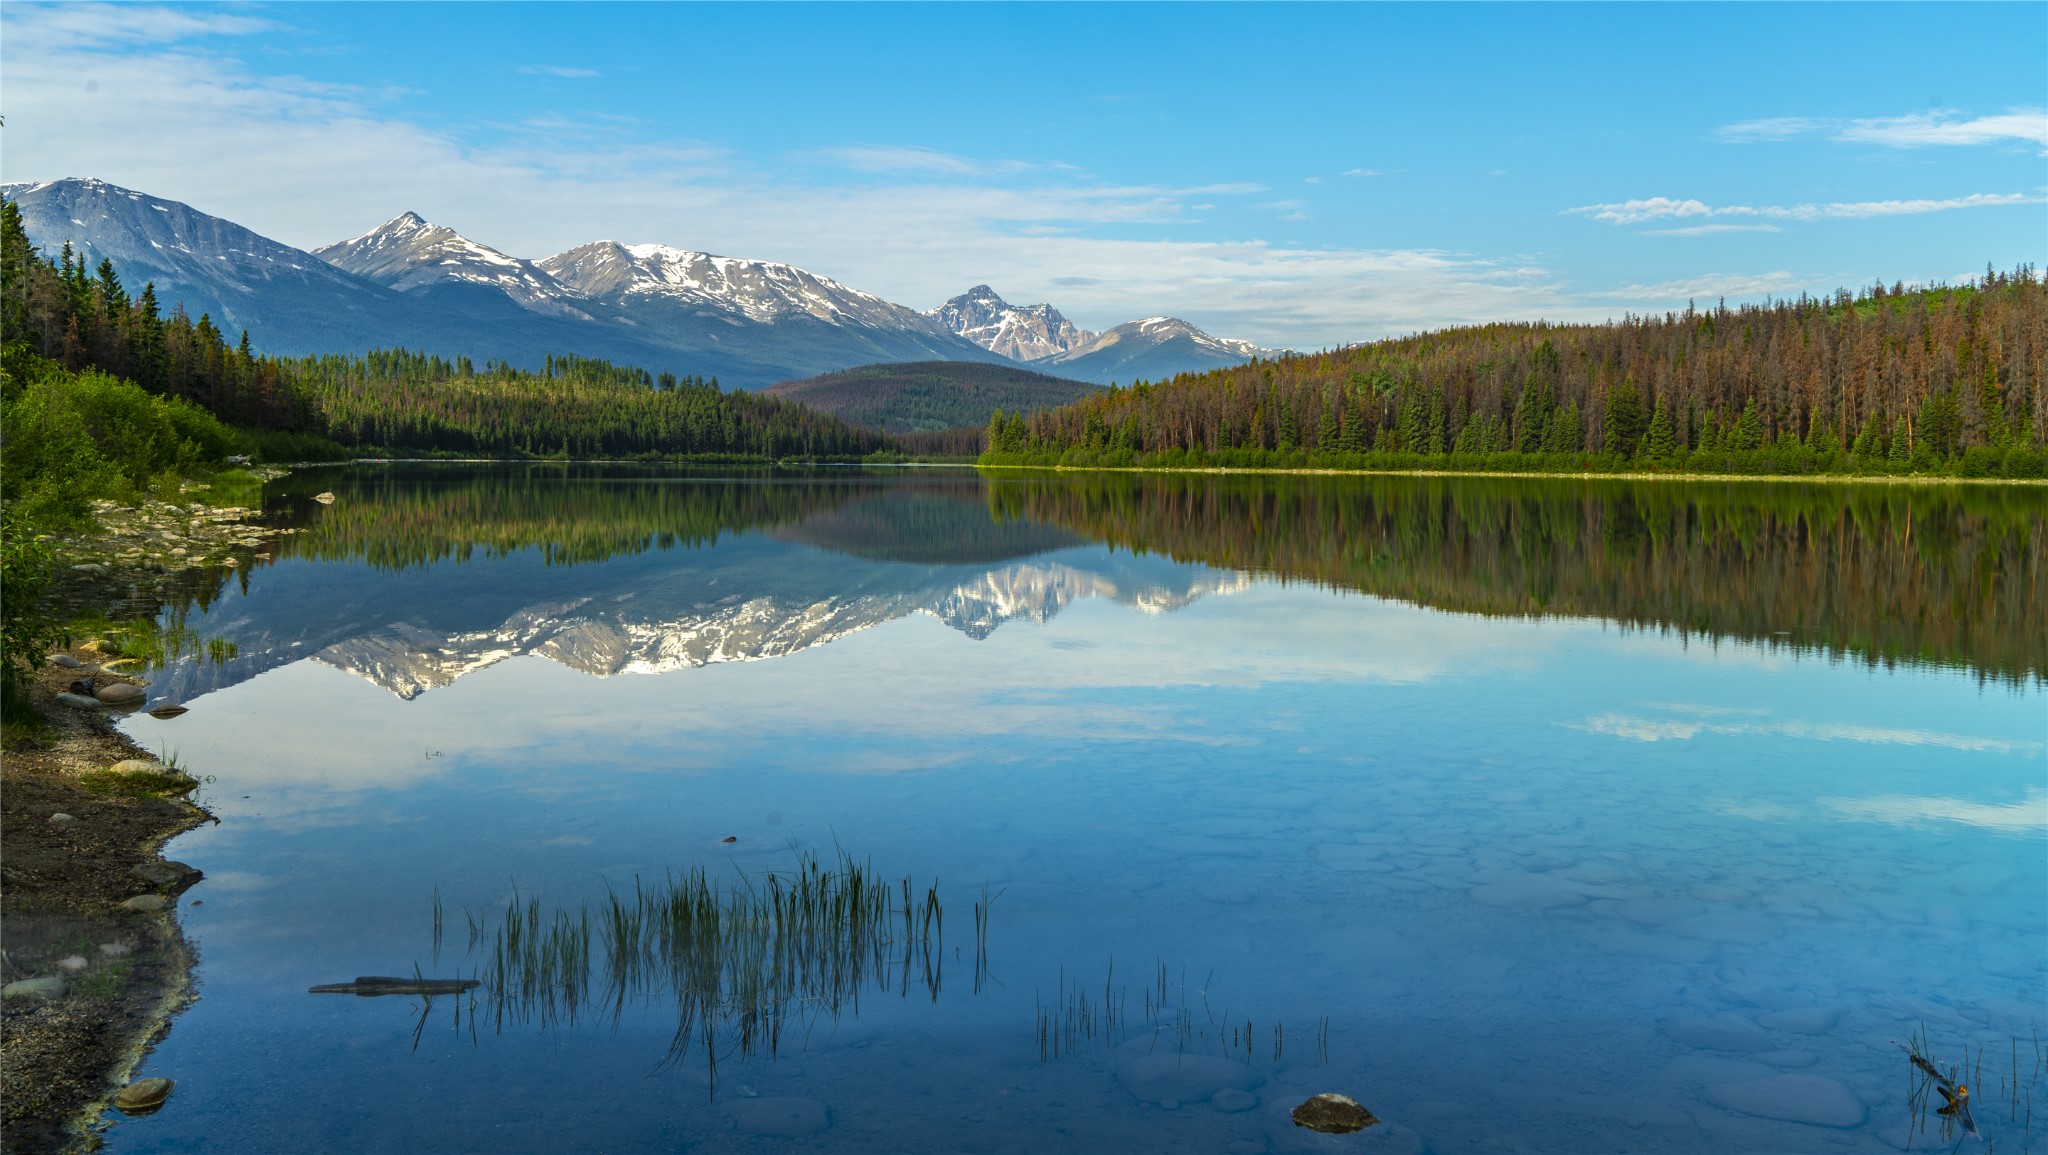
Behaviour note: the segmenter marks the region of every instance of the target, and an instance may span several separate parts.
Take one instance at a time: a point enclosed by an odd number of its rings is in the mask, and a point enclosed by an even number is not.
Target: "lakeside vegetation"
[[[1496,324],[1452,329],[1113,389],[1050,411],[995,414],[986,429],[982,464],[1116,467],[1753,474],[1856,474],[2026,478],[2048,477],[2048,288],[2035,268],[2023,266],[1955,288],[1871,287],[1859,293],[1625,318],[1602,325]]]
[[[1715,644],[1723,639],[1836,660],[1949,666],[2014,685],[2048,677],[2048,493],[2035,487],[1441,477],[999,472],[991,474],[768,471],[677,486],[632,466],[554,465],[450,466],[423,464],[309,473],[272,488],[269,511],[304,528],[277,544],[276,561],[304,558],[400,568],[535,549],[553,564],[581,564],[763,532],[830,551],[911,565],[997,566],[1047,551],[1092,544],[1325,586],[1447,611],[1500,617],[1596,619]],[[332,506],[310,502],[321,488],[340,495]]]
[[[2017,685],[2048,675],[2048,495],[2033,487],[1879,486],[1466,477],[1332,476],[1290,477],[1110,473],[995,476],[987,492],[991,516],[1054,525],[1108,545],[1223,568],[1245,570],[1452,611],[1514,617],[1591,617],[1708,641],[1725,638],[1885,665],[1902,662],[1958,667]]]
[[[1096,384],[1047,375],[1017,366],[987,362],[937,361],[868,365],[769,386],[764,392],[892,434],[921,433],[979,429],[995,410],[1028,411],[1063,404],[1101,391]],[[975,445],[965,451],[970,457],[981,448]]]

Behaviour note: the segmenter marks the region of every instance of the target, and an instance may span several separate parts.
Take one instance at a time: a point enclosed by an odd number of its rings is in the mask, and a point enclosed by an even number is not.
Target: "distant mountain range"
[[[1182,319],[1158,316],[1124,324],[1100,333],[1077,328],[1049,304],[1013,307],[984,283],[948,301],[930,314],[953,332],[993,352],[1048,374],[1100,384],[1160,379],[1182,373],[1239,365],[1255,358],[1279,356],[1282,351],[1263,348],[1244,341],[1215,338]]]
[[[727,386],[755,388],[855,365],[939,360],[1017,364],[1096,384],[1237,364],[1273,351],[1209,336],[1182,320],[1155,317],[1096,334],[1074,326],[1049,305],[1011,307],[984,284],[925,314],[787,264],[719,256],[658,245],[598,241],[537,261],[514,257],[408,212],[359,237],[305,252],[182,204],[95,180],[0,184],[0,196],[19,205],[29,238],[53,256],[66,241],[89,266],[109,257],[132,290],[152,281],[163,304],[209,315],[231,336],[246,328],[259,350],[286,355],[400,346],[536,367],[547,353],[572,353],[685,374],[716,376]]]
[[[933,361],[871,365],[768,386],[764,391],[859,424],[893,433],[921,432],[986,424],[994,411],[1025,412],[1062,405],[1100,391],[1101,385],[1048,375],[1015,365]]]

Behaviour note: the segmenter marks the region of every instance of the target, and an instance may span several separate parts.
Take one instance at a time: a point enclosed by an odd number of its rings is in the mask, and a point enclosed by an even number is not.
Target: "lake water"
[[[2048,1086],[2035,1036],[2048,1028],[2048,493],[2038,490],[1486,480],[992,475],[924,470],[693,475],[627,467],[396,466],[305,471],[270,487],[269,515],[301,530],[182,616],[237,656],[158,669],[153,690],[192,707],[174,722],[135,716],[126,731],[209,778],[201,798],[220,819],[166,848],[207,875],[182,901],[199,994],[143,1066],[179,1084],[162,1113],[113,1123],[111,1151],[1878,1151],[1950,1147],[1899,1046],[1920,1031],[1938,1061],[1970,1064],[1976,1120],[1997,1151],[2048,1147]],[[711,958],[708,987],[619,976],[598,931],[585,968],[495,961],[509,906],[544,922],[703,870],[723,893],[842,849],[894,888],[913,878],[912,922],[789,940],[803,979],[764,998],[746,949]],[[490,980],[466,997],[313,995],[312,985],[414,974]],[[1294,1127],[1287,1111],[1318,1092],[1350,1094],[1385,1122],[1341,1137]]]

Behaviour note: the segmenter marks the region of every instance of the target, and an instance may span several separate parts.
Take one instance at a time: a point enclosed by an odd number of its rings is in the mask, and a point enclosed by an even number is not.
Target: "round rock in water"
[[[135,867],[133,872],[151,883],[162,886],[174,885],[202,874],[199,870],[184,863],[173,860],[162,860],[143,863]]]
[[[1291,1114],[1296,1125],[1326,1134],[1344,1134],[1359,1131],[1380,1121],[1351,1097],[1333,1093],[1323,1093],[1315,1096],[1296,1107]]]
[[[1259,1084],[1264,1077],[1246,1065],[1210,1055],[1153,1054],[1125,1061],[1118,1068],[1116,1076],[1119,1083],[1137,1099],[1151,1104],[1190,1103],[1212,1100],[1220,1092],[1226,1090],[1248,1091]]]
[[[139,705],[146,699],[146,692],[143,687],[128,683],[112,683],[97,690],[95,695],[100,702],[113,706],[124,706]]]
[[[1707,1090],[1707,1098],[1720,1107],[1743,1114],[1825,1127],[1846,1128],[1859,1126],[1866,1119],[1867,1109],[1862,1100],[1844,1084],[1829,1077],[1808,1073],[1792,1073],[1754,1080],[1723,1084]]]
[[[816,1099],[800,1097],[758,1097],[734,1102],[728,1109],[740,1130],[757,1135],[784,1137],[800,1137],[821,1131],[829,1127],[829,1117],[825,1105]]]
[[[1256,1096],[1247,1091],[1231,1088],[1226,1088],[1215,1093],[1211,1100],[1212,1106],[1221,1113],[1237,1113],[1249,1110],[1256,1106],[1258,1101]]]
[[[0,998],[26,998],[53,1000],[62,998],[65,987],[64,979],[57,976],[42,976],[9,983],[0,988]]]
[[[148,713],[155,718],[166,720],[178,717],[188,712],[188,708],[174,704],[165,704],[152,709]]]
[[[123,1087],[114,1100],[114,1106],[125,1114],[140,1115],[151,1113],[160,1108],[170,1095],[175,1085],[172,1080],[152,1077],[135,1081]]]
[[[1771,1049],[1769,1036],[1752,1020],[1736,1014],[1726,1013],[1704,1017],[1676,1017],[1663,1023],[1664,1033],[1674,1041],[1691,1048],[1729,1052],[1751,1052]]]

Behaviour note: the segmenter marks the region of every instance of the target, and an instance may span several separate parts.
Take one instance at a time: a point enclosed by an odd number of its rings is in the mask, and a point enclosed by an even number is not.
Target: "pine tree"
[[[1657,400],[1654,413],[1644,436],[1640,456],[1647,460],[1661,462],[1672,460],[1677,454],[1676,436],[1668,413],[1665,399],[1661,394]]]
[[[1634,453],[1645,433],[1647,422],[1640,399],[1632,380],[1625,379],[1621,384],[1609,386],[1606,398],[1606,410],[1603,422],[1603,449],[1608,453],[1626,457]]]

